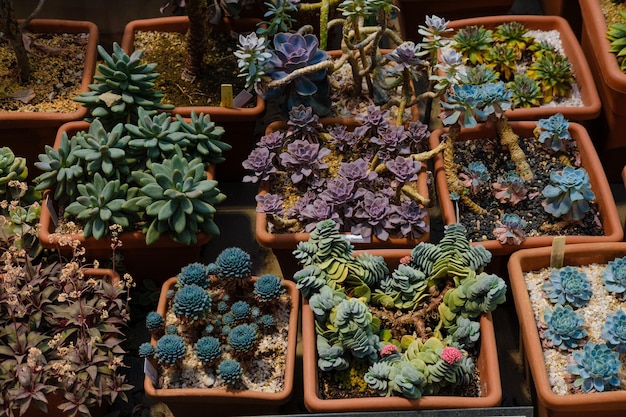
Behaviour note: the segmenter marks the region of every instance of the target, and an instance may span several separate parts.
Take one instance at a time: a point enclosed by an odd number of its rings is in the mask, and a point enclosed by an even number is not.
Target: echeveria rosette
[[[322,160],[332,152],[327,148],[320,148],[319,144],[300,140],[296,140],[287,146],[287,152],[283,152],[279,156],[281,163],[291,171],[291,180],[295,185],[306,177],[319,175],[320,171],[328,168],[328,164]]]
[[[370,191],[365,191],[362,202],[355,211],[354,217],[358,224],[352,227],[352,233],[359,235],[367,239],[373,235],[385,242],[389,237],[389,230],[393,228],[389,215],[394,211],[390,202],[389,197],[380,192],[375,193]]]
[[[569,123],[562,114],[558,113],[546,119],[541,119],[537,122],[537,126],[534,133],[539,142],[555,152],[561,151],[565,150],[567,144],[571,142],[572,138],[569,129]]]
[[[597,344],[593,342],[588,342],[581,350],[573,351],[573,362],[567,366],[567,371],[571,374],[575,376],[574,386],[579,388],[585,393],[594,391],[603,392],[620,386],[619,374],[621,370],[622,365],[619,359],[619,353],[611,350],[605,343]]]
[[[362,181],[371,181],[375,179],[378,175],[375,171],[369,171],[369,162],[363,158],[359,158],[355,160],[350,162],[341,162],[339,174],[343,177],[349,180],[357,182]]]
[[[109,130],[105,129],[100,120],[96,119],[91,123],[87,132],[78,132],[71,140],[77,142],[71,152],[82,161],[81,165],[86,166],[88,175],[92,176],[96,173],[100,173],[104,178],[126,180],[126,176],[130,173],[126,152],[127,147],[131,138],[124,130],[123,124],[119,123]]]
[[[493,193],[495,198],[502,203],[515,205],[527,198],[527,194],[528,190],[522,177],[515,171],[508,171],[502,176],[497,178],[497,182],[492,183]]]
[[[395,180],[402,184],[412,181],[416,181],[420,170],[422,166],[421,162],[414,160],[410,157],[397,156],[394,160],[387,161],[385,164],[389,171],[394,174]]]
[[[335,220],[339,223],[343,223],[340,214],[336,209],[334,204],[324,199],[317,199],[304,206],[300,209],[298,218],[304,225],[304,230],[307,232],[311,232],[316,226],[319,221],[331,219]]]
[[[593,292],[586,274],[575,267],[571,266],[567,266],[560,268],[556,268],[551,271],[548,281],[544,282],[542,287],[550,301],[554,304],[562,304],[560,305],[570,304],[574,307],[582,307],[588,304]]]
[[[319,121],[319,116],[313,112],[313,108],[302,105],[298,105],[289,109],[289,117],[287,123],[289,127],[286,136],[287,138],[294,137],[311,142],[318,142],[323,126]]]
[[[390,221],[399,231],[402,236],[411,239],[419,239],[425,234],[429,232],[430,228],[426,221],[428,218],[428,210],[418,204],[412,200],[402,200],[399,206],[394,206],[395,213],[391,216]]]
[[[451,90],[445,93],[445,99],[441,101],[442,110],[441,117],[444,125],[448,126],[453,125],[458,123],[462,126],[469,128],[475,127],[479,120],[483,120],[487,117],[479,108],[481,101],[481,96],[479,87],[474,85],[466,85],[453,84]]]
[[[274,164],[274,159],[276,154],[265,147],[257,147],[251,151],[247,159],[242,162],[242,165],[246,170],[251,171],[252,175],[245,175],[243,178],[243,182],[256,183],[260,181],[266,181],[270,179],[272,174],[276,173],[277,169]]]
[[[265,213],[271,215],[282,215],[284,208],[284,203],[282,197],[276,194],[267,193],[258,195],[255,198],[257,205],[256,211],[258,212]]]
[[[199,286],[194,284],[190,284],[183,287],[177,291],[172,302],[172,306],[174,314],[188,322],[194,322],[204,318],[210,311],[212,302],[210,294],[206,290]]]
[[[410,41],[406,41],[399,45],[391,52],[385,55],[388,60],[397,64],[399,72],[408,71],[415,79],[419,78],[419,71],[425,67],[426,62],[419,57],[427,54],[427,51],[421,51],[421,45]]]
[[[469,190],[470,194],[475,195],[479,192],[482,185],[486,183],[490,179],[490,175],[485,165],[480,161],[474,161],[470,163],[464,168],[462,173],[459,173],[459,178],[464,186]]]
[[[173,365],[184,357],[186,352],[186,344],[183,338],[174,334],[167,334],[159,339],[156,346],[154,356],[160,364]]]
[[[370,138],[370,142],[381,146],[377,153],[380,158],[386,160],[393,155],[406,155],[410,154],[410,149],[408,141],[408,136],[403,126],[399,126],[387,125],[389,126],[379,127],[376,131]]]
[[[216,271],[219,277],[237,279],[249,277],[251,273],[252,261],[250,255],[239,247],[231,247],[223,250],[218,256],[215,261]]]
[[[614,314],[607,316],[606,321],[602,328],[601,333],[602,337],[606,342],[609,347],[620,353],[626,353],[626,311],[622,310],[617,310]]]
[[[39,161],[34,163],[35,167],[44,172],[34,179],[35,186],[35,190],[42,191],[46,189],[54,189],[53,196],[57,203],[64,204],[72,200],[73,196],[77,195],[77,184],[82,180],[85,170],[72,150],[78,147],[78,143],[72,140],[70,140],[66,132],[62,132],[61,140],[58,149],[56,149],[49,145],[45,146],[44,154],[38,154]],[[3,160],[4,164],[11,172],[15,172],[15,157],[9,165],[9,155],[7,151]]]
[[[525,230],[526,222],[515,213],[504,213],[501,219],[496,221],[496,228],[494,228],[493,233],[496,238],[501,244],[516,245],[520,245],[527,237]]]
[[[544,337],[549,340],[552,345],[562,350],[574,349],[582,344],[587,335],[587,331],[584,327],[584,320],[583,316],[574,311],[570,305],[563,306],[558,304],[552,309],[546,309],[544,312],[544,318],[547,328],[544,332]]]
[[[366,107],[366,112],[357,114],[354,119],[361,124],[354,129],[354,133],[358,136],[363,137],[369,133],[373,135],[380,129],[386,128],[390,126],[391,114],[391,110],[383,110],[381,107],[371,104]]]
[[[232,146],[224,141],[220,140],[225,132],[224,128],[211,121],[211,115],[202,113],[197,114],[192,110],[188,121],[179,114],[176,115],[176,119],[180,122],[180,131],[184,133],[187,143],[185,150],[188,158],[201,157],[205,164],[214,164],[224,162],[223,152],[231,150]]]
[[[612,293],[623,294],[626,292],[626,257],[620,257],[622,258],[617,258],[608,262],[603,274],[602,281],[607,291]]]
[[[275,35],[273,41],[274,48],[268,61],[268,66],[266,72],[274,80],[281,80],[298,70],[320,64],[328,60],[328,55],[325,51],[318,48],[319,42],[315,35],[307,34],[279,32]],[[316,114],[323,116],[330,112],[329,84],[326,67],[315,71],[309,71],[296,77],[285,87],[287,99],[285,104],[287,110],[302,104],[312,107]],[[284,88],[270,88],[267,92],[267,98],[278,97],[284,94]]]
[[[209,269],[207,265],[199,262],[195,262],[187,265],[183,267],[177,276],[177,285],[181,287],[185,285],[191,284],[195,284],[205,289],[208,288],[210,281],[208,276],[209,274]]]
[[[577,221],[582,220],[590,209],[589,202],[595,198],[595,195],[591,189],[591,185],[589,181],[589,176],[584,168],[576,168],[569,166],[565,166],[561,172],[553,171],[550,175],[551,184],[549,184],[543,189],[542,194],[545,198],[542,203],[545,211],[557,217],[572,221]]]

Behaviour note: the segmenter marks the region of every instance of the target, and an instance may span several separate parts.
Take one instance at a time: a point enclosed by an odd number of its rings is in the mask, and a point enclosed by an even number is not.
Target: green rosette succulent
[[[105,129],[100,120],[95,120],[91,123],[88,132],[79,132],[71,139],[77,143],[72,152],[75,156],[83,161],[82,165],[87,167],[87,175],[91,176],[99,172],[104,178],[125,180],[130,172],[126,152],[127,146],[130,139],[129,135],[125,134],[124,127],[121,123],[117,125],[110,130]]]
[[[199,157],[206,163],[214,164],[224,162],[223,152],[231,150],[233,146],[220,140],[225,131],[223,127],[216,125],[211,119],[209,114],[197,114],[192,110],[189,123],[180,115],[175,115],[180,124],[180,131],[184,133],[185,137],[188,142],[186,149],[186,154],[192,158]]]
[[[572,85],[575,81],[571,64],[567,58],[559,53],[545,52],[534,61],[529,68],[526,74],[537,81],[541,87],[544,102],[549,103],[554,99],[560,97],[568,97],[571,95]]]
[[[479,64],[484,62],[486,54],[491,47],[494,41],[493,36],[493,31],[481,26],[468,26],[458,30],[454,37],[454,41],[453,48],[459,52],[460,52],[473,64]]]
[[[512,101],[515,107],[520,108],[525,108],[536,107],[540,105],[543,97],[540,87],[536,80],[524,74],[516,74],[513,79],[506,84],[507,88],[511,91],[512,97]]]
[[[151,113],[161,110],[173,109],[173,106],[159,103],[163,96],[162,92],[154,88],[154,81],[160,76],[155,71],[156,63],[142,64],[143,50],[136,50],[129,57],[118,44],[113,43],[113,53],[109,54],[102,46],[98,46],[98,52],[104,62],[96,67],[100,75],[93,76],[96,83],[89,85],[90,92],[84,92],[73,100],[81,103],[88,108],[92,119],[100,119],[105,126],[113,126],[118,123],[137,122],[138,108],[142,107]]]
[[[86,238],[92,236],[96,239],[100,239],[106,236],[109,232],[109,226],[116,224],[126,228],[130,225],[129,216],[123,207],[126,201],[126,197],[128,189],[128,184],[121,184],[119,179],[106,181],[99,173],[95,173],[92,183],[77,184],[78,195],[75,201],[68,205],[65,209],[66,215],[72,215],[84,223],[83,233]]]
[[[626,72],[626,61],[623,56],[626,56],[626,23],[620,22],[609,25],[606,36],[610,43],[610,47],[609,52],[615,54],[621,70]],[[620,10],[620,15],[622,19],[626,19],[626,12]]]
[[[9,147],[0,147],[0,196],[5,196],[7,193],[9,181],[24,181],[29,173],[26,165],[26,159],[22,157],[16,157],[13,152]],[[8,198],[13,199],[13,196]]]
[[[63,131],[58,150],[48,145],[45,146],[45,153],[38,155],[39,161],[34,164],[38,169],[44,172],[38,176],[33,180],[37,184],[34,189],[41,191],[48,189],[54,189],[53,197],[59,204],[63,205],[72,200],[77,193],[77,185],[83,178],[84,174],[84,170],[77,157],[72,150],[76,146],[76,142],[70,140],[66,132]]]
[[[126,210],[145,210],[146,224],[144,229],[147,244],[153,244],[163,233],[167,233],[175,240],[185,245],[197,242],[196,232],[200,231],[215,235],[219,235],[219,229],[212,219],[216,210],[214,206],[225,199],[225,195],[221,193],[217,187],[217,180],[207,180],[203,162],[197,158],[188,162],[180,153],[180,148],[177,154],[161,163],[151,163],[149,172],[139,171],[134,171],[131,175],[141,187],[137,196],[130,199],[123,205]]]

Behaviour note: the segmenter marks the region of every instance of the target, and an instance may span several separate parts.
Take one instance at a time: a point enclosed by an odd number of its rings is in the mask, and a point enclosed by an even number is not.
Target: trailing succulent
[[[266,213],[273,233],[310,232],[320,220],[332,219],[340,223],[342,230],[369,239],[374,236],[385,241],[391,236],[418,239],[429,231],[425,220],[427,199],[417,193],[415,187],[423,161],[433,153],[421,152],[427,133],[426,127],[419,122],[413,122],[406,127],[393,125],[388,121],[389,112],[373,105],[368,107],[366,114],[357,118],[360,124],[352,129],[340,125],[326,126],[321,124],[311,108],[300,106],[292,108],[289,120],[285,126],[262,137],[243,165],[250,174],[244,177],[244,182],[268,184],[268,192],[257,196],[258,211]]]
[[[348,369],[357,361],[367,361],[370,366],[364,377],[366,383],[381,395],[401,395],[411,399],[437,393],[442,389],[469,383],[474,371],[474,365],[466,350],[474,346],[479,337],[479,316],[494,309],[504,301],[506,286],[502,278],[482,272],[492,256],[481,246],[472,247],[467,240],[464,227],[459,224],[448,225],[440,244],[420,243],[412,250],[410,258],[390,272],[383,258],[365,253],[354,256],[353,246],[341,236],[334,220],[318,222],[308,241],[299,243],[293,255],[304,268],[294,275],[297,286],[308,301],[315,317],[319,369],[323,371],[338,372]],[[395,320],[409,324],[401,330],[394,324]]]
[[[222,383],[233,389],[245,389],[239,382],[250,364],[260,359],[259,343],[265,335],[274,333],[284,324],[277,311],[289,307],[289,301],[283,295],[285,291],[283,280],[274,275],[266,274],[255,280],[250,276],[251,256],[240,248],[232,247],[222,251],[212,264],[192,263],[181,269],[177,282],[168,294],[168,304],[165,318],[155,311],[146,316],[146,326],[153,336],[153,343],[143,343],[138,351],[142,357],[153,357],[158,363],[161,374],[167,376],[169,388],[177,384],[175,375],[186,372],[187,364],[197,361],[207,374],[217,374]],[[271,349],[282,350],[282,346],[272,346]],[[198,368],[194,368],[193,373],[199,373]]]

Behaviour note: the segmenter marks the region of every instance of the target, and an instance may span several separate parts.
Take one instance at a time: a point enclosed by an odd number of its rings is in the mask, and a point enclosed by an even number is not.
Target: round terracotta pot
[[[166,279],[179,273],[182,267],[199,259],[202,246],[210,241],[212,235],[202,232],[197,233],[197,242],[189,246],[175,241],[168,236],[163,235],[155,242],[148,246],[145,241],[145,234],[141,231],[129,231],[120,233],[119,239],[122,243],[121,248],[115,250],[123,256],[122,261],[126,269],[136,281],[140,282],[147,278],[161,283]],[[43,247],[57,250],[66,255],[71,255],[72,249],[66,246],[59,246],[51,237],[56,228],[50,211],[58,212],[52,197],[52,189],[44,192],[40,218],[39,239]],[[86,238],[81,234],[69,234],[72,240],[78,240],[86,251],[86,255],[89,259],[110,260],[112,253],[110,237],[98,239],[92,237]],[[54,147],[58,149],[64,131],[71,139],[78,131],[88,131],[89,123],[81,121],[74,121],[62,125],[58,130]],[[211,170],[206,173],[209,179],[213,179],[213,174]]]
[[[213,415],[243,415],[278,414],[280,406],[288,402],[293,393],[299,312],[299,293],[294,282],[283,280],[291,301],[291,306],[289,319],[288,342],[286,353],[284,383],[282,391],[274,393],[245,390],[235,390],[220,388],[181,388],[163,389],[155,387],[151,379],[146,376],[144,380],[144,389],[147,396],[153,400],[165,403],[176,417],[192,415],[198,411],[199,407],[209,407]],[[177,282],[177,278],[173,277],[167,280],[163,285],[158,303],[157,312],[165,318],[168,302],[167,293]],[[152,336],[151,344],[156,345],[157,340]]]
[[[582,49],[574,33],[566,20],[559,16],[512,15],[494,16],[480,17],[451,21],[447,27],[457,30],[470,25],[484,26],[489,29],[493,29],[502,23],[514,21],[521,23],[529,29],[546,31],[555,30],[559,32],[564,52],[571,64],[577,84],[580,90],[581,98],[584,105],[580,107],[550,106],[512,109],[505,112],[509,120],[535,120],[551,116],[556,113],[561,113],[569,120],[580,121],[594,119],[600,114],[601,102],[593,80],[594,79]]]
[[[521,331],[520,349],[523,353],[526,367],[530,370],[537,396],[536,405],[539,417],[586,417],[593,415],[612,417],[622,417],[626,411],[626,390],[565,395],[557,395],[552,390],[546,369],[541,342],[524,277],[524,273],[550,267],[551,247],[538,248],[521,250],[511,255],[508,265],[510,283],[512,290]],[[618,257],[626,256],[626,243],[590,243],[590,244],[565,245],[563,266],[580,266],[595,263],[605,263]]]
[[[480,375],[481,397],[445,396],[425,396],[419,399],[410,399],[396,396],[388,397],[378,397],[331,399],[323,399],[319,397],[315,320],[314,315],[306,299],[304,299],[302,309],[302,331],[304,390],[304,400],[306,408],[313,413],[325,413],[329,412],[346,413],[373,412],[409,410],[472,408],[494,407],[500,405],[502,394],[497,348],[491,313],[482,315],[480,319],[481,340],[476,365]],[[366,252],[372,255],[384,257],[387,264],[391,270],[399,264],[401,258],[411,254],[411,249],[373,249]],[[364,251],[356,251],[355,256]]]
[[[582,166],[588,172],[592,189],[595,194],[604,230],[604,236],[566,236],[566,243],[616,242],[622,240],[624,234],[615,203],[601,163],[586,130],[582,125],[575,123],[570,123],[570,133],[576,143],[581,156]],[[452,202],[445,173],[443,154],[439,153],[434,158],[434,166],[437,190],[441,207],[444,224],[456,223],[455,207]],[[508,255],[520,249],[548,246],[552,244],[554,236],[527,237],[519,246],[505,245],[494,239],[477,242],[496,256]],[[489,137],[495,137],[495,128],[480,125],[471,129],[462,128],[458,140],[471,140]],[[519,136],[532,136],[537,122],[525,121],[527,122],[509,122],[513,129]],[[430,140],[431,148],[436,147],[440,142],[441,135],[447,132],[447,129],[438,129],[431,134]]]
[[[198,106],[177,106],[170,112],[190,118],[191,112],[209,114],[212,121],[224,128],[225,132],[221,140],[230,144],[234,148],[224,153],[226,160],[216,166],[216,174],[219,180],[241,182],[245,172],[240,163],[246,159],[255,142],[255,131],[257,122],[262,118],[265,112],[265,101],[257,94],[254,107],[230,108],[206,105]],[[122,48],[129,54],[134,50],[135,32],[142,31],[173,32],[186,33],[189,26],[189,20],[187,16],[176,16],[135,20],[128,23],[125,28],[121,44]],[[223,25],[214,30],[233,30],[238,32],[253,31],[259,19],[248,18],[236,20],[229,20]],[[238,94],[235,90],[234,95]]]

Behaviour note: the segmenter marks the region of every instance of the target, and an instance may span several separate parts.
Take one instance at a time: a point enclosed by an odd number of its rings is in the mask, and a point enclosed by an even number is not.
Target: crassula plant
[[[417,179],[425,160],[438,151],[422,152],[427,133],[426,127],[418,121],[404,126],[396,126],[388,121],[388,112],[372,104],[363,116],[357,118],[358,124],[348,127],[344,125],[322,125],[310,107],[298,106],[290,111],[288,122],[263,136],[243,164],[250,174],[244,177],[244,182],[258,183],[268,191],[257,195],[257,210],[266,214],[272,233],[312,231],[320,220],[333,219],[341,225],[341,230],[369,239],[373,236],[386,241],[390,236],[417,239],[429,230],[426,221],[428,197],[420,195],[416,190]]]
[[[230,389],[268,391],[281,385],[285,370],[280,364],[285,362],[280,357],[286,349],[291,299],[286,292],[283,280],[276,275],[268,274],[252,279],[251,272],[252,261],[249,254],[240,248],[232,247],[221,252],[212,264],[194,263],[182,268],[174,283],[170,287],[166,282],[167,302],[166,311],[150,312],[146,318],[146,326],[152,335],[152,343],[144,342],[139,350],[141,356],[154,359],[159,371],[159,380],[154,383],[162,388],[192,387],[197,388],[226,387]]]
[[[336,223],[331,220],[319,222],[308,241],[299,243],[294,255],[303,268],[294,275],[297,286],[307,300],[315,318],[318,367],[323,372],[330,372],[335,380],[343,380],[342,375],[350,375],[351,385],[363,385],[357,382],[361,377],[370,389],[382,396],[394,395],[415,398],[435,394],[467,384],[472,380],[475,366],[468,351],[473,353],[480,335],[479,316],[493,310],[505,300],[506,285],[501,278],[483,271],[492,255],[481,246],[472,247],[467,240],[464,227],[459,224],[448,225],[439,244],[420,243],[411,252],[411,256],[391,272],[383,258],[366,253],[355,255],[352,246],[339,232]]]

